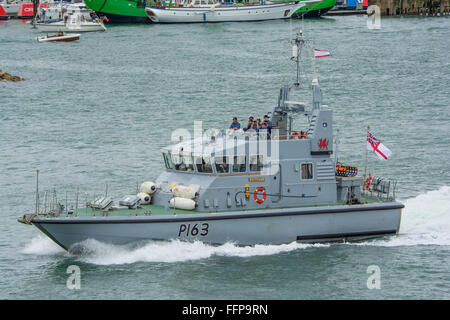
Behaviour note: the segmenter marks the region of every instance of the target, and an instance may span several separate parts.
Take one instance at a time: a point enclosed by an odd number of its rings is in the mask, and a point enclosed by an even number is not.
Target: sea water
[[[450,299],[450,129],[450,57],[450,18],[444,17],[381,18],[381,29],[368,29],[365,15],[308,20],[178,25],[109,25],[107,31],[81,35],[80,41],[69,43],[36,43],[37,32],[21,21],[0,22],[0,69],[28,79],[17,83],[0,82],[0,299],[363,299]],[[262,118],[276,103],[280,85],[295,81],[295,66],[289,61],[290,49],[288,40],[301,28],[314,48],[331,51],[332,57],[316,59],[315,69],[323,91],[323,103],[333,109],[338,160],[364,169],[366,127],[394,153],[388,161],[381,161],[371,152],[368,156],[368,171],[373,174],[398,180],[396,198],[405,204],[399,235],[355,243],[262,245],[239,247],[232,243],[215,246],[198,242],[188,243],[175,240],[164,242],[148,241],[121,246],[87,240],[82,254],[74,255],[65,252],[35,228],[17,223],[17,217],[34,210],[35,170],[40,169],[40,190],[80,190],[82,194],[102,193],[108,184],[108,193],[116,199],[135,192],[137,181],[155,180],[164,167],[159,149],[170,143],[172,131],[179,128],[193,129],[194,120],[202,121],[204,128],[227,128],[235,115],[244,125],[249,115]],[[314,67],[302,69],[300,80],[303,87],[296,100],[310,101],[308,73],[314,72]],[[76,265],[80,271],[81,289],[70,290],[67,285],[68,267]],[[372,270],[378,270],[377,286],[371,286]],[[301,128],[303,122],[297,118],[294,123]]]

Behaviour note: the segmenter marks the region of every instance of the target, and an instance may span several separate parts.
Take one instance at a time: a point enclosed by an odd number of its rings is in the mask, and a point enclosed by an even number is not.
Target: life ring
[[[369,189],[370,183],[370,179],[368,178],[366,178],[365,183],[365,187],[364,187],[367,191]]]
[[[259,187],[255,189],[254,194],[254,199],[256,203],[261,204],[266,200],[266,192],[264,188],[263,187]],[[259,192],[262,192],[263,194],[263,199],[258,199],[257,195],[258,195]]]
[[[374,183],[374,178],[372,176],[368,176],[370,177],[366,178],[365,183],[365,188],[366,190],[370,190],[370,186],[373,181]]]

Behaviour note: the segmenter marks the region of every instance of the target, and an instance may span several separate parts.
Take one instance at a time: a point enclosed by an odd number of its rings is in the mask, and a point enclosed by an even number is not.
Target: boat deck
[[[83,217],[118,217],[149,216],[168,216],[190,214],[201,214],[216,213],[218,212],[213,210],[209,211],[204,211],[186,210],[170,208],[150,204],[148,205],[142,205],[135,209],[115,209],[106,211],[90,208],[80,208],[73,213],[69,213],[65,212],[58,217],[60,218]],[[387,199],[373,196],[362,195],[361,200],[363,204],[382,203],[387,201]],[[338,205],[345,205],[344,201],[333,204],[328,204],[316,205],[313,207],[322,207]],[[243,211],[241,210],[231,210],[223,211],[223,210],[219,212],[230,212]],[[311,205],[304,206],[297,206],[294,208],[304,208],[311,207]],[[250,211],[272,209],[265,207],[260,209],[253,209]],[[282,208],[271,208],[274,209],[287,209],[290,207],[284,207]]]

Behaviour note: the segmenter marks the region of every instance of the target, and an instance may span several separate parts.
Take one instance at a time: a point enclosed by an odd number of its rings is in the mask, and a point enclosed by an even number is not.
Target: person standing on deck
[[[270,134],[271,134],[272,124],[271,120],[270,122],[270,118],[267,114],[265,115],[264,116],[264,122],[267,122],[267,129],[269,133]]]
[[[268,127],[268,125],[267,121],[264,121],[261,125],[261,129],[259,131],[259,136],[265,138],[270,139],[270,135]]]
[[[247,128],[244,129],[244,131],[247,131],[251,129],[256,130],[256,123],[254,122],[254,118],[251,116],[250,115]]]
[[[239,130],[240,128],[240,123],[238,121],[237,117],[234,117],[233,120],[232,124],[230,125],[229,129],[234,130]]]
[[[259,131],[262,127],[261,119],[257,119],[255,124],[254,129],[255,129],[258,134],[259,132]]]

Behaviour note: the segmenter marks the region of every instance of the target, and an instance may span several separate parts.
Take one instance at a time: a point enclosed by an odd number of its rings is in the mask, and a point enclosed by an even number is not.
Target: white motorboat
[[[321,0],[303,1],[277,2],[275,3],[261,1],[257,3],[245,3],[245,4],[230,2],[222,2],[219,0],[194,0],[187,2],[183,0],[183,2],[168,5],[146,6],[146,12],[152,22],[159,23],[192,23],[215,22],[252,21],[272,20],[277,19],[289,19],[299,8],[311,6],[317,4]]]
[[[49,35],[38,37],[37,40],[39,42],[69,42],[79,40],[80,36],[80,34],[76,34],[70,33],[71,34],[66,34],[63,32],[59,32],[58,34],[54,35]]]
[[[48,8],[42,8],[39,14],[40,20],[35,23],[35,24],[40,32],[82,32],[105,31],[106,29],[103,23],[103,20],[98,17],[95,12],[89,9],[83,4],[72,4],[67,6],[63,6]]]

